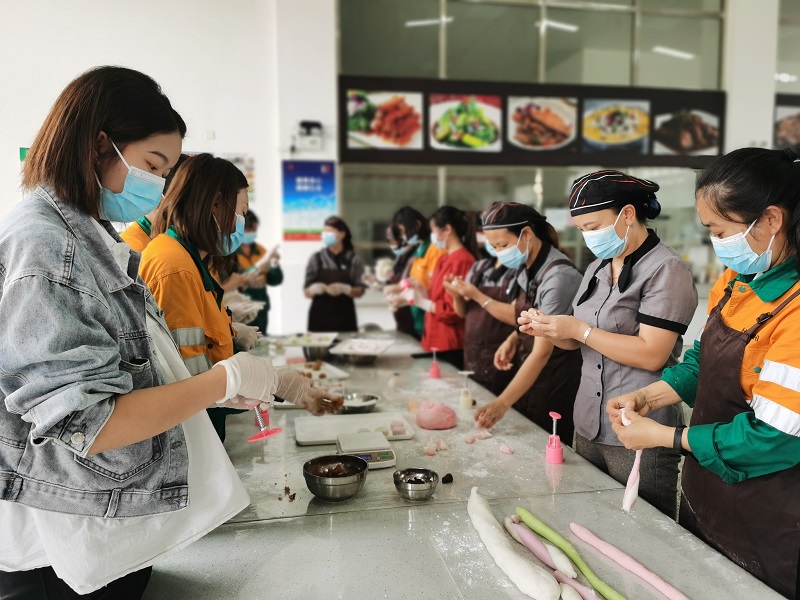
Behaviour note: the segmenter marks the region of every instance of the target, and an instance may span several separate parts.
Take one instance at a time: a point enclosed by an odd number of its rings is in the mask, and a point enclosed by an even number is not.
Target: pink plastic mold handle
[[[248,438],[248,442],[255,442],[272,436],[282,432],[282,428],[278,428],[274,429],[271,429],[260,431],[256,434]]]

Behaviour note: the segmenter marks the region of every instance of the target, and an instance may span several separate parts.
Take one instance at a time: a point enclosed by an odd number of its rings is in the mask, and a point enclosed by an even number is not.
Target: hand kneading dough
[[[427,400],[421,404],[416,413],[416,421],[417,425],[425,429],[434,430],[450,429],[456,426],[457,419],[455,411],[443,404]]]
[[[555,578],[545,569],[523,558],[516,553],[510,540],[492,513],[486,500],[478,492],[478,488],[473,486],[467,507],[469,516],[482,541],[497,564],[518,588],[523,593],[536,600],[558,600],[561,594],[561,588]]]

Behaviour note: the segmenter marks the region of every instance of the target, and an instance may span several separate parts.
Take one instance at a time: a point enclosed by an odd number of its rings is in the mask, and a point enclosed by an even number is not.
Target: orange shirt
[[[141,225],[137,222],[133,222],[119,236],[135,251],[141,254],[149,244],[151,239],[148,233],[143,230]]]
[[[426,289],[430,287],[430,281],[432,276],[441,257],[446,254],[446,250],[442,250],[436,247],[435,244],[428,242],[428,247],[422,257],[418,256],[413,260],[413,264],[409,270],[409,278],[414,279],[424,286]]]
[[[233,339],[235,334],[223,300],[218,304],[214,292],[206,289],[203,277],[192,257],[179,241],[165,234],[161,234],[151,241],[143,253],[139,271],[140,275],[150,289],[156,301],[164,312],[164,317],[189,371],[193,375],[207,371],[219,361],[229,358],[234,354]]]

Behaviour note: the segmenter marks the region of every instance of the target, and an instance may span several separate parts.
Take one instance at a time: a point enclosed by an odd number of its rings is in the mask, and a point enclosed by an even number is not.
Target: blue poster
[[[283,240],[292,241],[319,240],[324,222],[327,217],[337,214],[337,206],[334,163],[329,161],[283,161]]]

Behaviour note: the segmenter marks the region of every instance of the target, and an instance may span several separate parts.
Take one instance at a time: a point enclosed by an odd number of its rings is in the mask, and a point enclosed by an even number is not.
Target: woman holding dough
[[[361,260],[354,250],[351,233],[345,221],[337,216],[330,216],[325,222],[322,233],[322,241],[324,248],[311,256],[307,264],[304,288],[305,297],[312,299],[308,320],[308,332],[350,332],[358,330],[355,304],[354,300],[364,294],[365,286],[363,282],[364,268]]]
[[[666,370],[659,381],[641,389],[610,400],[607,409],[618,437],[629,448],[673,448],[688,455],[683,466],[679,523],[788,598],[799,597],[798,558],[800,551],[800,361],[800,171],[795,151],[745,148],[716,159],[697,179],[696,208],[701,223],[709,229],[714,252],[727,269],[711,290],[708,317],[704,330],[680,364]],[[655,411],[683,402],[694,407],[689,428],[667,426],[649,418]],[[623,406],[632,423],[629,427],[621,427],[620,410]]]
[[[684,260],[661,242],[653,230],[646,227],[646,220],[659,216],[660,206],[654,193],[660,188],[656,183],[613,170],[604,170],[579,177],[572,185],[569,203],[572,218],[583,234],[586,245],[598,258],[588,267],[573,305],[573,316],[555,316],[542,313],[521,321],[533,335],[544,335],[561,348],[580,348],[583,359],[581,382],[575,402],[576,452],[622,483],[627,482],[636,454],[623,447],[604,414],[605,403],[608,399],[657,381],[664,368],[676,364],[682,350],[682,336],[693,316],[697,303],[697,295],[691,274]],[[671,517],[675,516],[679,453],[664,448],[645,451],[641,458],[639,495]],[[676,407],[669,407],[650,415],[659,422],[673,427],[683,423],[682,412]]]
[[[580,283],[580,273],[559,249],[557,233],[541,214],[527,205],[508,202],[495,205],[483,214],[483,228],[486,238],[503,264],[515,272],[516,284],[512,302],[489,302],[478,298],[493,317],[509,324],[516,324],[516,317],[524,310],[535,308],[549,314],[568,314],[571,310],[572,301]],[[541,427],[548,430],[553,426],[549,411],[558,411],[562,416],[559,428],[562,441],[570,446],[573,436],[572,409],[579,380],[581,357],[579,351],[557,349],[548,339],[520,336],[514,331],[499,349],[495,361],[498,368],[509,370],[514,359],[520,367],[511,382],[497,399],[479,408],[474,419],[480,427],[491,427],[500,420],[511,406]]]

